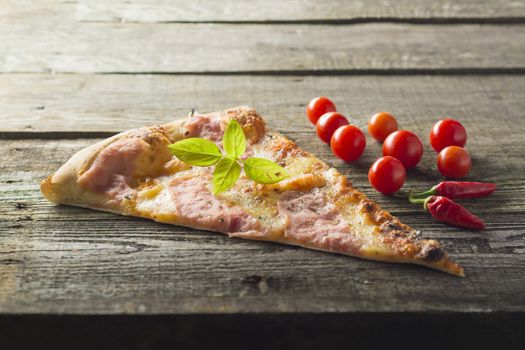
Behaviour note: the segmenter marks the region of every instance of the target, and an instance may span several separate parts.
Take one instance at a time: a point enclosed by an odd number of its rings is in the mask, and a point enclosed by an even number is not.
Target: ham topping
[[[326,197],[318,191],[314,190],[309,192],[287,191],[280,198],[278,205],[280,214],[285,216],[287,220],[287,224],[285,230],[285,237],[289,238],[295,241],[299,244],[335,252],[344,252],[349,253],[357,251],[359,247],[358,243],[352,235],[350,227],[345,221],[338,208],[333,204],[327,201]]]
[[[224,233],[232,233],[256,231],[260,231],[262,227],[256,218],[252,216],[239,206],[229,205],[223,202],[212,194],[208,188],[211,181],[210,176],[201,176],[197,177],[183,177],[175,178],[170,184],[169,190],[176,209],[178,219],[184,224],[205,229],[218,231]]]
[[[199,137],[208,139],[217,142],[222,139],[223,131],[221,128],[219,118],[206,115],[199,115],[195,114],[187,119],[184,125],[184,137],[190,138],[191,137]]]
[[[91,165],[88,170],[81,175],[78,180],[79,185],[90,190],[101,193],[105,193],[110,197],[115,199],[117,203],[121,202],[125,195],[134,191],[129,187],[129,182],[135,170],[135,162],[147,146],[145,142],[138,138],[125,138],[114,142],[101,151]]]

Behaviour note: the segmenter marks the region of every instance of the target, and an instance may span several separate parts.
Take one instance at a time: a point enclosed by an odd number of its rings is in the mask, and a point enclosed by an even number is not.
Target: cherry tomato
[[[316,130],[319,137],[325,143],[329,144],[332,136],[335,131],[340,127],[349,124],[348,120],[342,114],[335,112],[329,112],[321,116],[317,122],[316,126]]]
[[[459,178],[463,177],[467,175],[471,167],[471,160],[469,155],[463,148],[456,146],[449,146],[445,148],[438,154],[437,161],[438,170],[445,176],[451,178]]]
[[[326,97],[316,97],[309,102],[306,109],[306,113],[308,118],[313,125],[315,125],[320,117],[324,114],[330,112],[335,112],[336,110],[335,104],[331,100]]]
[[[421,159],[423,152],[423,144],[417,135],[409,131],[403,130],[398,130],[389,135],[384,141],[382,149],[384,156],[391,156],[397,158],[404,166],[407,169],[414,167],[418,164]]]
[[[434,125],[430,133],[429,141],[431,145],[436,152],[439,152],[446,147],[451,145],[462,147],[466,144],[467,134],[465,129],[462,124],[458,121],[453,119],[448,118],[439,121]]]
[[[371,185],[378,191],[384,194],[393,194],[401,188],[405,182],[406,174],[405,168],[399,160],[390,156],[385,156],[376,160],[371,167],[368,174],[368,178]]]
[[[390,134],[398,129],[398,125],[397,121],[394,116],[389,113],[385,112],[380,112],[371,117],[368,123],[368,131],[371,136],[379,142],[383,142],[386,138]]]
[[[344,161],[349,162],[356,160],[362,155],[366,145],[366,139],[362,131],[357,127],[353,125],[346,125],[338,128],[331,137],[330,145],[334,154]]]

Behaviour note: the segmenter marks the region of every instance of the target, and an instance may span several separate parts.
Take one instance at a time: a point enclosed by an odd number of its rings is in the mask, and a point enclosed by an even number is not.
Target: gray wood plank
[[[466,232],[437,223],[421,210],[396,199],[376,195],[367,185],[363,169],[377,150],[367,148],[366,161],[356,166],[334,163],[354,181],[355,185],[411,225],[423,231],[425,236],[441,240],[452,256],[466,268],[467,277],[463,279],[415,266],[389,265],[280,245],[231,239],[221,235],[72,207],[55,206],[45,201],[38,192],[38,182],[74,152],[97,140],[0,140],[0,313],[150,314],[165,313],[314,312],[377,312],[434,311],[467,312],[524,311],[525,223],[521,201],[525,187],[518,175],[522,166],[523,141],[512,151],[495,156],[499,144],[488,144],[473,170],[472,177],[495,181],[501,186],[497,193],[485,200],[469,201],[467,206],[487,220],[488,230],[481,232]],[[410,177],[410,184],[429,185],[433,180],[426,160]],[[323,159],[333,162],[333,156],[313,138],[298,140],[301,146],[312,151],[318,150]],[[480,156],[481,143],[476,143],[474,152]],[[300,138],[301,134],[290,134],[290,138]]]
[[[318,1],[314,0],[303,0],[281,1],[275,0],[237,1],[231,0],[215,1],[211,0],[199,1],[181,1],[159,0],[150,1],[138,0],[119,0],[110,2],[103,0],[80,0],[78,4],[77,17],[85,21],[100,21],[113,22],[124,21],[147,22],[175,22],[218,21],[230,22],[255,21],[267,22],[272,21],[332,21],[368,19],[421,19],[425,20],[440,19],[476,19],[480,18],[491,19],[525,17],[525,2],[508,0],[491,1],[469,0],[444,1],[382,0],[355,1],[333,0]]]
[[[360,126],[365,126],[369,116],[381,110],[387,110],[397,116],[402,126],[416,131],[426,137],[433,122],[446,115],[460,119],[478,139],[488,142],[492,137],[505,140],[507,135],[517,135],[524,133],[525,81],[521,76],[500,75],[486,76],[384,76],[306,77],[282,76],[278,77],[258,76],[175,76],[153,75],[85,75],[5,74],[0,76],[0,137],[20,137],[26,134],[49,132],[69,133],[88,136],[102,132],[109,134],[149,124],[167,122],[173,119],[186,116],[193,106],[203,113],[239,105],[251,105],[264,115],[270,126],[281,131],[309,132],[313,129],[304,116],[305,106],[313,96],[326,95],[333,99],[340,110]],[[498,128],[491,127],[497,121]],[[490,132],[498,133],[495,137]]]
[[[0,72],[62,72],[91,73],[95,72],[158,73],[223,73],[256,72],[260,73],[285,72],[350,73],[436,71],[453,70],[458,71],[524,71],[525,53],[524,47],[525,25],[430,25],[416,26],[409,24],[375,23],[348,25],[317,25],[195,24],[167,23],[163,24],[141,23],[77,23],[72,12],[55,16],[27,16],[25,20],[11,19],[0,22],[0,35],[2,42],[0,49]]]

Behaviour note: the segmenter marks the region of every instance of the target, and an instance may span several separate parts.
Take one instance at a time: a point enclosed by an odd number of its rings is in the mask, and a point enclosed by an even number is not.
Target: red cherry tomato
[[[371,167],[368,174],[368,178],[371,185],[378,191],[384,194],[393,194],[401,188],[405,182],[406,174],[405,168],[399,160],[390,156],[386,156],[376,160]]]
[[[451,178],[458,178],[465,177],[468,173],[471,167],[471,161],[470,157],[466,151],[462,148],[457,146],[449,146],[445,148],[438,154],[437,161],[438,170],[445,176]]]
[[[362,154],[366,145],[366,139],[362,131],[357,127],[353,125],[346,125],[337,129],[331,137],[330,145],[334,154],[346,162],[350,162],[358,159]]]
[[[462,147],[466,144],[467,136],[466,130],[460,122],[453,119],[448,118],[439,121],[434,125],[430,133],[429,141],[431,145],[436,152],[439,152],[446,147],[451,145]]]
[[[386,138],[390,134],[398,129],[398,125],[397,121],[394,116],[389,113],[385,112],[380,112],[371,117],[368,123],[368,131],[371,136],[379,142],[383,142]]]
[[[316,97],[309,102],[306,109],[306,113],[308,118],[313,125],[315,125],[320,117],[324,114],[330,112],[335,112],[336,110],[335,104],[331,100],[326,97]]]
[[[325,143],[329,144],[332,136],[335,131],[340,127],[349,124],[348,120],[341,114],[336,112],[329,112],[321,116],[317,122],[316,126],[316,130],[319,137]]]
[[[407,169],[414,167],[418,164],[421,159],[423,152],[423,144],[417,135],[409,131],[403,130],[392,132],[384,141],[382,149],[384,156],[391,156],[397,158],[404,166]]]

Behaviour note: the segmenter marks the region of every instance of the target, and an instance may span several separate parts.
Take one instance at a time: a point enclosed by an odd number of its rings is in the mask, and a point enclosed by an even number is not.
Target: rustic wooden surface
[[[4,59],[0,61],[0,72],[103,73],[254,73],[263,74],[277,71],[295,73],[311,70],[318,73],[335,72],[372,72],[395,71],[421,72],[451,70],[511,72],[525,70],[525,54],[521,45],[525,32],[524,26],[504,24],[481,26],[473,24],[415,26],[411,24],[371,23],[348,25],[229,24],[133,23],[73,23],[61,17],[52,22],[35,16],[35,26],[29,26],[24,23],[0,23],[0,34],[3,39],[0,54]],[[20,42],[28,43],[22,50]],[[159,52],[159,47],[168,49]]]
[[[487,25],[465,22],[416,25],[412,23],[372,22],[337,25],[332,24],[284,23],[175,23],[85,22],[77,20],[80,5],[73,2],[58,4],[54,1],[45,0],[44,5],[31,12],[31,6],[9,8],[0,14],[0,35],[2,42],[0,49],[0,72],[71,73],[201,73],[216,74],[233,73],[280,74],[284,73],[305,74],[397,72],[419,73],[434,72],[523,72],[525,68],[525,53],[522,46],[525,28],[514,21]]]
[[[525,160],[525,4],[521,1],[330,1],[250,2],[220,1],[177,2],[165,1],[70,1],[44,0],[40,1],[7,1],[0,8],[0,341],[10,349],[22,344],[45,344],[56,347],[97,348],[90,334],[100,334],[112,348],[151,348],[159,344],[195,346],[200,337],[208,345],[238,329],[236,344],[254,347],[300,345],[304,348],[335,344],[351,329],[356,337],[346,343],[380,348],[386,345],[375,338],[376,331],[402,343],[396,334],[417,328],[416,337],[433,336],[436,327],[449,334],[450,343],[523,349],[525,301]],[[119,131],[184,116],[193,106],[203,113],[242,104],[252,105],[265,115],[270,125],[349,176],[353,184],[411,226],[442,242],[450,254],[465,267],[466,278],[458,278],[420,267],[385,264],[273,244],[230,239],[221,235],[88,210],[50,204],[39,194],[39,182],[81,148]],[[421,208],[375,193],[365,177],[370,163],[380,154],[380,146],[371,140],[361,160],[349,165],[337,160],[315,136],[304,116],[304,105],[311,97],[322,94],[332,97],[340,109],[362,128],[371,114],[384,109],[396,114],[402,127],[417,132],[425,141],[432,123],[444,116],[454,116],[467,127],[473,168],[468,180],[496,181],[499,190],[489,198],[464,202],[487,221],[487,231],[469,232],[437,224]],[[435,155],[427,144],[423,161],[408,177],[407,187],[424,188],[441,180],[434,166]],[[267,339],[254,345],[253,337]]]

